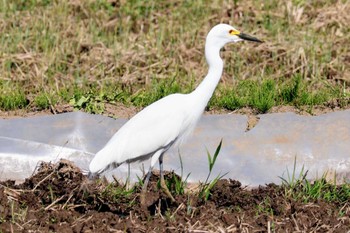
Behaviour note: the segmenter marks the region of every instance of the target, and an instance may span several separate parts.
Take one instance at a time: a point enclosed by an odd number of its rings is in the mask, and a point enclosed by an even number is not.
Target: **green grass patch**
[[[267,112],[271,107],[281,105],[304,106],[306,105],[310,107],[324,103],[330,100],[336,96],[342,99],[340,89],[336,90],[326,87],[314,91],[309,88],[308,83],[300,78],[301,77],[297,75],[288,82],[279,82],[271,79],[267,79],[262,81],[255,81],[247,80],[239,81],[236,86],[229,88],[223,88],[219,90],[217,95],[210,102],[210,107],[223,108],[230,110],[235,110],[244,107],[250,107],[258,110],[258,112],[263,113]]]
[[[166,96],[171,94],[180,92],[182,91],[180,85],[173,79],[170,83],[168,80],[164,81],[156,82],[149,88],[140,91],[132,96],[130,96],[130,102],[135,105],[144,107]]]
[[[303,166],[298,175],[296,172],[296,159],[295,157],[294,164],[292,174],[287,169],[287,178],[281,178],[282,182],[282,186],[286,197],[295,199],[296,200],[300,200],[305,203],[314,202],[318,200],[323,200],[329,202],[334,202],[338,203],[343,204],[347,203],[350,197],[350,183],[345,183],[341,185],[337,185],[336,181],[327,181],[326,177],[327,173],[323,174],[321,178],[313,181],[307,180],[307,175],[308,171],[305,171]]]
[[[135,192],[137,186],[131,187],[133,188],[128,189],[126,185],[121,185],[117,183],[110,183],[103,189],[101,194],[105,197],[114,200],[117,204],[120,199],[124,199],[128,197]],[[132,202],[130,202],[130,205],[135,204]]]
[[[35,96],[34,101],[35,106],[39,109],[37,110],[48,109],[50,108],[50,106],[54,106],[57,102],[57,97],[58,96],[47,93],[43,92],[45,93],[41,93]]]
[[[5,87],[0,85],[0,109],[5,111],[24,108],[28,106],[29,102],[24,93],[21,89],[14,87],[16,88]]]
[[[313,181],[309,181],[304,177],[294,182],[296,183],[292,185],[288,183],[284,182],[284,186],[285,190],[287,196],[297,200],[301,200],[305,203],[314,202],[318,200],[323,200],[329,202],[334,202],[343,204],[347,203],[350,197],[350,184],[346,183],[347,184],[337,185],[334,183],[327,181],[324,176],[320,179]]]

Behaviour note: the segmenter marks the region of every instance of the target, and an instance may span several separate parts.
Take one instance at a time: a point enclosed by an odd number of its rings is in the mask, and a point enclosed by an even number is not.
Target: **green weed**
[[[273,216],[274,214],[273,208],[271,206],[271,201],[269,197],[265,197],[267,198],[263,198],[265,199],[257,205],[257,211],[256,215],[265,214],[267,214],[269,216]]]
[[[104,110],[103,96],[98,95],[97,96],[95,92],[91,91],[86,92],[82,91],[77,91],[70,100],[69,103],[76,109],[85,109],[87,112],[92,113],[102,113]]]
[[[222,175],[218,175],[210,182],[208,182],[209,179],[211,175],[212,170],[215,164],[217,158],[220,152],[222,144],[222,140],[221,140],[213,156],[212,157],[208,150],[207,153],[209,169],[208,175],[204,183],[200,184],[200,186],[199,197],[205,199],[203,200],[208,200],[209,197],[211,193],[210,192],[217,182],[219,180],[224,177],[227,173],[226,173]]]
[[[182,195],[185,193],[185,189],[187,185],[187,181],[189,176],[190,176],[190,172],[185,178],[183,175],[183,163],[182,158],[180,153],[179,152],[180,167],[181,171],[180,172],[180,177],[176,175],[173,171],[170,175],[170,178],[167,179],[166,182],[168,188],[172,194],[178,195]]]
[[[298,175],[296,172],[296,162],[297,160],[295,156],[292,173],[290,175],[290,172],[288,168],[287,169],[287,178],[280,177],[280,178],[282,181],[282,185],[283,185],[288,188],[285,190],[288,191],[286,194],[288,197],[288,192],[292,192],[293,191],[297,188],[300,183],[301,182],[305,180],[307,175],[308,171],[304,171],[304,165],[302,168],[299,173]]]
[[[123,185],[121,185],[117,183],[109,183],[104,189],[101,194],[103,196],[110,198],[116,202],[117,204],[118,200],[127,198],[135,192],[136,188],[136,186],[133,187],[129,189],[127,186],[129,185],[126,183]],[[130,205],[132,205],[135,203],[132,201],[131,200]]]

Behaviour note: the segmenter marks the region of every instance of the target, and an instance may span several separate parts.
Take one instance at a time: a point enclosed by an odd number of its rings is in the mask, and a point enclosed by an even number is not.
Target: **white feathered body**
[[[117,165],[143,157],[147,159],[152,156],[156,152],[161,149],[165,150],[174,143],[179,143],[191,133],[201,115],[205,106],[201,107],[190,98],[191,94],[174,94],[167,96],[148,106],[133,117],[124,125],[120,129],[96,155],[91,162],[89,168],[92,173],[102,171],[108,165],[114,163]],[[153,161],[158,161],[156,157]]]

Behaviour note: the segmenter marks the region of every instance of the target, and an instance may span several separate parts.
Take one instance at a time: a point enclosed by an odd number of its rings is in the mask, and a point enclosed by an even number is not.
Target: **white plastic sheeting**
[[[222,138],[223,145],[213,171],[213,177],[227,173],[226,178],[238,179],[245,185],[254,186],[271,182],[280,183],[279,175],[287,178],[287,169],[292,172],[295,157],[297,161],[296,172],[300,172],[303,166],[305,170],[309,170],[308,178],[312,179],[322,176],[325,172],[336,171],[338,177],[338,181],[349,180],[350,168],[350,110],[346,110],[313,117],[296,115],[292,113],[281,113],[260,115],[260,120],[254,128],[246,133],[247,117],[242,115],[215,115],[203,116],[192,136],[179,148],[173,148],[165,155],[164,164],[166,170],[175,170],[176,173],[181,174],[179,152],[181,156],[184,176],[190,173],[189,182],[204,181],[208,173],[207,149],[212,155]],[[32,174],[39,161],[49,161],[56,162],[61,158],[69,159],[85,171],[93,156],[126,121],[125,119],[114,119],[98,115],[93,115],[80,112],[74,112],[57,115],[15,119],[0,119],[0,180],[13,179],[20,181]],[[136,163],[131,165],[131,180],[136,181],[138,176],[142,176],[142,166],[147,171],[150,161],[146,161],[144,165]],[[110,179],[112,174],[122,180],[126,180],[128,165],[123,165],[118,168],[105,174]]]

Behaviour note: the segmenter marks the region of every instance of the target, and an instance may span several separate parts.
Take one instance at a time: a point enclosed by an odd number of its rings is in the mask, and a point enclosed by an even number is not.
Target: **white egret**
[[[262,42],[258,39],[243,33],[231,26],[226,24],[218,24],[211,29],[206,38],[205,49],[205,55],[209,68],[208,74],[197,88],[192,92],[188,94],[172,94],[161,99],[153,103],[145,108],[133,117],[124,125],[120,128],[108,142],[95,156],[89,165],[90,175],[95,175],[100,173],[111,167],[117,167],[124,162],[128,163],[145,160],[151,158],[151,164],[142,189],[141,198],[141,203],[144,203],[147,186],[152,170],[157,161],[159,161],[161,186],[170,198],[175,201],[165,184],[163,172],[163,155],[171,146],[180,142],[193,130],[197,122],[201,116],[216,87],[221,77],[223,70],[223,61],[220,56],[220,50],[225,44],[237,42],[244,40]]]

